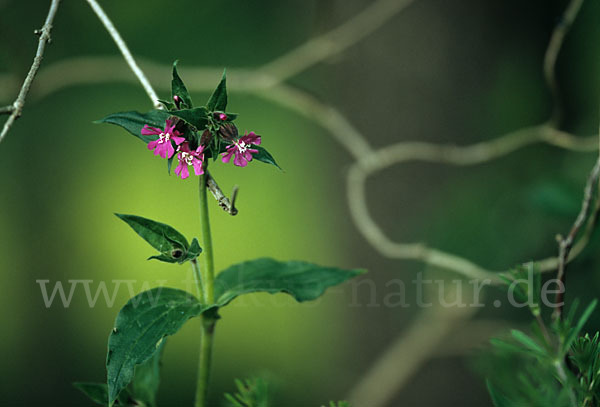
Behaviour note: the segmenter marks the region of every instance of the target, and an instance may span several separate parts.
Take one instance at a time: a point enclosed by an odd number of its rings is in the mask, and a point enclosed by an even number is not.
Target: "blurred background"
[[[232,218],[213,205],[211,209],[218,270],[248,258],[266,256],[369,269],[361,285],[349,284],[333,289],[317,303],[298,305],[285,296],[254,295],[223,310],[216,336],[212,400],[218,406],[224,392],[234,390],[233,379],[263,374],[272,379],[277,406],[320,406],[329,400],[356,397],[376,362],[387,361],[385,373],[370,391],[386,393],[381,406],[491,406],[476,359],[490,336],[527,323],[527,311],[490,305],[504,294],[497,287],[484,290],[486,306],[471,313],[416,308],[410,284],[417,274],[451,283],[458,275],[416,262],[385,258],[365,240],[351,220],[346,194],[346,174],[354,159],[315,118],[273,100],[269,90],[247,91],[254,86],[239,68],[259,68],[309,40],[334,29],[379,2],[394,5],[394,1],[336,0],[190,1],[148,1],[101,2],[162,97],[167,98],[172,60],[180,59],[180,72],[198,104],[207,99],[223,68],[228,67],[230,111],[239,112],[238,127],[258,132],[285,172],[257,162],[244,169],[215,164],[212,172],[225,191],[240,184],[239,215]],[[91,122],[115,111],[151,109],[150,101],[118,55],[118,50],[85,1],[62,1],[44,60],[23,114],[0,146],[0,316],[3,323],[0,336],[6,354],[0,363],[0,392],[3,405],[89,406],[88,400],[70,385],[75,381],[105,381],[106,341],[117,312],[132,294],[159,284],[184,288],[192,272],[187,267],[145,261],[154,251],[112,213],[133,213],[170,224],[190,237],[198,235],[197,186],[193,177],[183,181],[167,174],[164,162],[152,156],[141,142],[117,127],[95,125]],[[369,33],[341,52],[293,73],[284,81],[324,106],[334,106],[375,148],[410,140],[463,145],[488,140],[515,129],[544,122],[552,111],[551,97],[542,78],[542,60],[549,37],[567,3],[563,1],[418,0],[384,19]],[[419,241],[465,257],[493,270],[504,270],[517,263],[556,254],[555,234],[567,232],[579,209],[584,183],[596,157],[593,152],[576,153],[539,143],[482,165],[463,168],[415,161],[392,166],[368,178],[367,199],[372,216],[393,241]],[[556,65],[566,116],[562,128],[583,137],[598,133],[599,3],[586,0]],[[0,0],[0,106],[12,103],[38,46],[33,30],[42,26],[50,1]],[[167,406],[191,405],[196,372],[198,324],[191,323],[167,342],[158,404]],[[101,297],[92,308],[79,285],[68,308],[57,299],[46,309],[38,280],[48,280],[49,291],[60,281],[69,289],[69,280],[91,280],[92,293],[105,281],[112,295],[115,279],[132,280],[133,293],[121,286],[111,307]],[[566,302],[578,296],[587,304],[600,289],[598,234],[572,266]],[[406,307],[389,307],[383,303],[398,278],[407,285]],[[597,312],[587,328],[597,329],[600,319]]]

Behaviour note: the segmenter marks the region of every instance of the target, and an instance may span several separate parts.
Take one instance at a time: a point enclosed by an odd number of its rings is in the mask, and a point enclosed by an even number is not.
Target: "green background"
[[[89,405],[71,385],[74,380],[104,381],[105,343],[116,313],[130,295],[123,286],[111,308],[101,300],[90,308],[80,285],[69,308],[44,305],[37,280],[61,281],[92,280],[93,293],[101,281],[134,280],[134,292],[142,291],[144,281],[183,288],[192,271],[183,266],[144,261],[154,251],[114,216],[113,212],[137,214],[170,224],[190,238],[199,234],[196,178],[183,181],[167,174],[164,162],[151,154],[141,142],[117,127],[94,125],[92,121],[114,111],[150,109],[148,99],[138,84],[112,79],[113,71],[97,67],[101,82],[68,87],[40,98],[34,86],[23,115],[0,146],[0,297],[1,339],[5,354],[0,363],[0,392],[4,405]],[[541,74],[543,53],[564,1],[463,1],[421,0],[346,51],[291,78],[290,83],[335,106],[378,148],[404,139],[462,144],[490,139],[513,129],[545,121],[552,108]],[[370,247],[352,224],[345,198],[345,175],[352,158],[320,126],[292,111],[231,88],[229,110],[240,113],[238,128],[256,131],[285,171],[257,162],[244,169],[216,164],[212,171],[225,191],[240,184],[239,215],[233,218],[211,205],[217,269],[258,256],[305,260],[343,267],[368,267],[380,303],[390,279],[402,278],[408,286],[418,271],[449,280],[457,276],[416,263],[385,259]],[[368,187],[370,210],[392,240],[423,241],[501,271],[521,261],[550,256],[556,252],[555,234],[567,231],[577,212],[583,186],[595,154],[580,154],[536,144],[485,165],[460,168],[422,162],[392,166],[369,179]],[[359,296],[359,306],[352,306],[352,288],[347,285],[332,290],[317,304],[298,305],[284,296],[256,295],[228,306],[217,328],[212,397],[217,404],[223,392],[233,390],[233,379],[265,373],[277,389],[277,406],[313,406],[346,396],[372,363],[421,310],[367,305],[369,300]],[[257,67],[347,20],[368,5],[369,1],[137,1],[101,2],[136,56],[162,64],[166,69],[156,85],[163,90],[170,82],[168,64],[179,58],[182,78],[191,67]],[[483,338],[466,325],[452,335],[459,348],[436,352],[411,375],[390,406],[490,405],[482,378],[471,365]],[[598,126],[599,4],[586,2],[560,57],[558,68],[566,115],[564,129],[580,135],[595,134]],[[49,2],[0,0],[0,33],[1,105],[9,104],[28,69],[37,43],[32,31],[43,23]],[[43,66],[73,57],[118,55],[115,46],[85,1],[62,1]],[[195,377],[198,325],[192,322],[167,343],[159,401],[163,405],[191,405]],[[572,266],[567,301],[577,295],[588,302],[600,288],[597,235],[590,246]],[[487,306],[475,318],[497,327],[526,323],[525,311]],[[502,297],[499,289],[489,289],[485,303]],[[210,95],[193,92],[197,104]],[[600,318],[593,316],[589,329],[599,326]]]

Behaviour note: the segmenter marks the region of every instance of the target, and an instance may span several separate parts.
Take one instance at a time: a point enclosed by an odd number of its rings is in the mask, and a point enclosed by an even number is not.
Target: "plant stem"
[[[199,177],[199,190],[200,212],[200,217],[202,241],[202,246],[203,252],[201,256],[203,260],[203,264],[201,269],[202,283],[204,291],[204,299],[207,304],[214,304],[214,270],[213,251],[208,209],[207,190],[207,182],[206,165],[205,167],[205,173]]]
[[[199,185],[200,217],[202,245],[203,251],[202,255],[203,263],[200,269],[200,280],[198,280],[198,286],[203,294],[203,300],[205,304],[213,304],[215,300],[214,297],[214,269],[212,239],[211,235],[208,208],[207,191],[207,162],[204,168],[205,174],[200,176]],[[200,352],[198,366],[195,407],[206,407],[207,403],[208,387],[209,383],[214,331],[216,320],[212,314],[210,313],[202,317],[202,323]]]
[[[211,364],[213,344],[214,335],[213,337],[216,320],[202,317],[201,343],[200,350],[200,355],[198,365],[198,374],[196,390],[196,394],[195,407],[208,407],[207,401]]]

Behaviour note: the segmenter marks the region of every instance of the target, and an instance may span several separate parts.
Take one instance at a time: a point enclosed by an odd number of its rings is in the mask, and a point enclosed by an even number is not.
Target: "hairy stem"
[[[202,256],[203,262],[200,271],[200,282],[199,288],[203,293],[203,300],[205,304],[214,304],[214,269],[212,239],[211,235],[209,218],[207,192],[207,163],[205,163],[204,174],[200,176],[199,185],[200,217],[202,245],[203,251]],[[216,320],[213,315],[207,315],[202,317],[201,343],[200,348],[196,394],[195,407],[206,407],[212,355],[213,341],[213,337]]]

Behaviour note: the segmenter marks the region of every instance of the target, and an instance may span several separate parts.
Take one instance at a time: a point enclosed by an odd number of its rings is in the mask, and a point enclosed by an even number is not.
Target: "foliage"
[[[540,299],[539,274],[532,263],[525,267],[519,267],[504,275],[504,281],[520,298],[529,300],[529,309],[534,319],[529,334],[513,328],[508,337],[491,339],[492,348],[489,354],[483,357],[484,369],[488,378],[486,384],[495,407],[516,406],[597,406],[600,401],[600,393],[597,385],[600,374],[600,358],[599,335],[582,334],[583,327],[597,305],[595,300],[577,317],[577,300],[572,304],[568,313],[561,318],[555,317],[549,325],[544,322]]]
[[[130,299],[119,312],[108,340],[108,351],[106,360],[107,384],[77,383],[77,387],[93,401],[103,405],[132,405],[155,407],[160,378],[160,360],[166,337],[175,334],[189,319],[202,317],[203,341],[201,349],[202,369],[209,370],[212,335],[215,323],[219,318],[218,311],[240,295],[254,292],[287,293],[300,302],[317,299],[329,288],[361,274],[364,270],[345,270],[299,261],[282,261],[266,258],[252,260],[231,266],[214,277],[210,232],[206,199],[208,157],[214,160],[221,154],[223,162],[228,163],[233,156],[235,166],[244,167],[254,159],[279,167],[272,155],[261,144],[263,139],[253,132],[240,137],[233,121],[238,115],[226,111],[228,98],[225,72],[205,106],[194,107],[186,86],[177,71],[177,61],[172,70],[172,101],[160,101],[167,111],[158,109],[146,113],[128,112],[111,114],[98,122],[120,126],[147,144],[154,154],[166,160],[169,171],[176,156],[178,163],[175,173],[184,179],[190,175],[187,167],[192,166],[195,174],[201,177],[200,196],[203,249],[195,237],[191,242],[172,226],[136,215],[115,214],[159,253],[148,258],[170,263],[191,263],[198,281],[198,297],[176,288],[159,287],[143,292]],[[254,379],[245,381],[236,381],[237,393],[224,396],[231,407],[266,407],[268,403],[268,388],[265,380]],[[208,370],[199,373],[196,406],[204,407],[208,382]],[[198,257],[204,259],[204,270],[198,268]]]
[[[270,403],[269,387],[266,381],[260,378],[254,378],[242,381],[240,380],[235,380],[237,390],[234,394],[226,393],[224,396],[226,401],[224,405],[226,407],[269,407]]]

